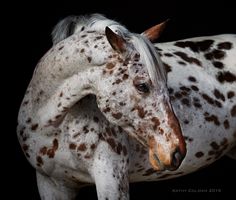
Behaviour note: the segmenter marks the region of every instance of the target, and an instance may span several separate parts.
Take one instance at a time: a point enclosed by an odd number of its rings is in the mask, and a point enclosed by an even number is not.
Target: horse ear
[[[119,52],[120,53],[124,53],[126,49],[126,42],[124,38],[119,35],[115,33],[108,27],[105,28],[105,33],[108,40],[113,49]]]
[[[169,19],[165,21],[150,28],[143,32],[142,35],[146,36],[151,42],[153,42],[160,37],[160,36],[162,32],[166,26],[166,25],[169,20]]]

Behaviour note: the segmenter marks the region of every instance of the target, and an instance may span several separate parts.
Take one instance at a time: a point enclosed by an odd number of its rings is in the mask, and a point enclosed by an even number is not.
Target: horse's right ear
[[[105,32],[107,39],[114,50],[118,51],[120,53],[124,53],[126,50],[126,40],[121,36],[115,33],[108,27],[106,27],[105,30]]]
[[[169,20],[169,19],[165,21],[150,28],[143,32],[142,35],[146,36],[151,42],[153,42],[160,37],[160,36],[162,32],[166,26],[166,25]]]

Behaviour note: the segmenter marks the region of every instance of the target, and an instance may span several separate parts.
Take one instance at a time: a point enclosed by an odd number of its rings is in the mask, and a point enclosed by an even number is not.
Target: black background
[[[13,38],[14,46],[13,50],[14,58],[12,57],[9,63],[11,64],[10,73],[14,75],[14,92],[12,95],[13,102],[10,102],[13,109],[11,112],[11,124],[9,130],[14,142],[14,176],[10,179],[11,183],[11,187],[15,192],[8,194],[10,199],[16,195],[20,199],[28,200],[33,199],[39,199],[37,189],[34,170],[25,159],[17,140],[15,131],[17,114],[20,104],[27,86],[31,78],[34,68],[38,61],[52,45],[50,34],[53,27],[59,20],[69,15],[78,15],[92,13],[101,13],[122,23],[131,31],[140,33],[150,27],[167,19],[170,19],[167,27],[158,42],[162,42],[199,36],[229,33],[236,33],[235,10],[235,6],[229,1],[176,1],[164,0],[148,1],[144,0],[132,2],[128,0],[124,2],[118,0],[105,2],[88,0],[80,1],[78,0],[73,2],[66,1],[50,5],[42,1],[38,2],[14,4],[16,10],[9,21],[8,25],[12,28]],[[236,162],[226,157],[223,157],[212,165],[195,173],[171,180],[156,182],[131,184],[130,193],[132,199],[157,199],[161,197],[167,198],[171,197],[180,198],[187,196],[209,195],[210,197],[223,196],[227,194],[233,194],[235,185],[236,166]],[[83,189],[80,193],[81,199],[96,199],[96,194],[95,187],[90,187]],[[187,190],[187,192],[172,192],[179,189]],[[221,190],[221,192],[215,192],[211,193],[209,189]]]

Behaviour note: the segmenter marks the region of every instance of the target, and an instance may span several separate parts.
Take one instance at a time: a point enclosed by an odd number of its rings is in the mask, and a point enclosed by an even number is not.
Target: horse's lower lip
[[[164,166],[156,154],[153,154],[153,158],[154,158],[159,168],[159,170],[163,171],[165,168]]]
[[[151,166],[152,164],[153,169],[158,170],[156,171],[161,171],[165,170],[165,167],[158,157],[156,153],[152,153],[154,152],[151,150],[149,152],[149,159]]]

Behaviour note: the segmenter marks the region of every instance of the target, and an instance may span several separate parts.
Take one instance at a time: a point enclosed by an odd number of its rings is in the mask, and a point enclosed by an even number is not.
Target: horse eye
[[[149,85],[146,83],[143,83],[135,85],[136,88],[139,92],[144,93],[149,93],[150,89],[149,90]]]

